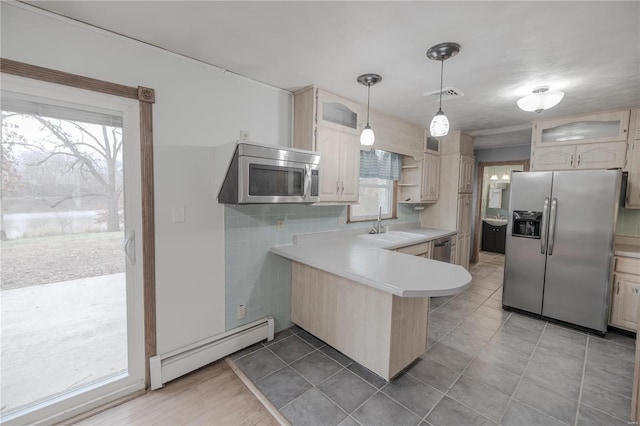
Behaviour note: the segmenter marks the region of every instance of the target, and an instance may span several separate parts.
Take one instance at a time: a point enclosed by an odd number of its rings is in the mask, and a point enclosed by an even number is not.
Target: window
[[[397,217],[396,204],[396,199],[397,181],[375,178],[360,178],[359,199],[359,205],[354,205],[349,207],[349,222],[374,220],[377,218],[380,207],[382,210],[382,219],[391,219]]]

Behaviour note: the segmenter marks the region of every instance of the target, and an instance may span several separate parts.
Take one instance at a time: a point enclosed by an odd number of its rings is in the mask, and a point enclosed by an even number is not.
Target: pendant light
[[[554,107],[564,98],[564,92],[560,91],[549,91],[549,86],[542,86],[534,89],[531,94],[519,99],[517,102],[518,107],[524,111],[540,113],[544,110]]]
[[[499,180],[498,179],[498,178],[497,174],[494,173],[490,178],[490,180],[495,181]]]
[[[509,175],[507,170],[505,167],[505,171],[502,177],[501,176],[501,180],[508,181],[510,181],[510,175]]]
[[[446,42],[435,45],[429,48],[426,54],[429,59],[441,61],[441,75],[440,94],[439,109],[433,118],[430,124],[430,130],[431,136],[438,137],[447,135],[449,130],[449,122],[441,107],[442,97],[443,75],[443,65],[445,60],[457,54],[460,50],[460,45],[452,42]]]
[[[357,77],[357,82],[363,85],[366,85],[368,89],[367,100],[367,123],[360,136],[360,144],[366,146],[370,146],[374,144],[375,140],[375,135],[369,124],[369,114],[370,92],[370,87],[378,83],[382,80],[381,76],[377,74],[364,74]]]

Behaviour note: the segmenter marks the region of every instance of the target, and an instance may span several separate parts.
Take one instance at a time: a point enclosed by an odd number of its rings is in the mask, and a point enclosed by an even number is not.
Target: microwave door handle
[[[310,165],[306,165],[305,169],[304,188],[304,200],[306,201],[310,199],[310,193],[312,184],[311,173],[311,167]]]
[[[553,253],[554,244],[555,236],[556,221],[557,211],[557,199],[554,197],[551,203],[549,231],[548,254],[550,257]]]
[[[540,233],[541,237],[540,246],[540,253],[544,255],[546,251],[547,239],[548,230],[546,228],[548,215],[549,205],[549,198],[547,197],[544,201],[543,213],[542,218]]]

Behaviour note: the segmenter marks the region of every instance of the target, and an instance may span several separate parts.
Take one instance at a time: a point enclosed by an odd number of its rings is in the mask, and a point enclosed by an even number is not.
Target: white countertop
[[[364,229],[298,235],[294,237],[292,244],[271,247],[269,251],[292,260],[372,287],[402,297],[432,297],[456,294],[470,286],[472,278],[468,271],[461,266],[390,251],[396,248],[428,241],[447,236],[456,235],[455,231],[419,227],[415,225],[396,228],[394,230],[417,235],[400,241],[379,240],[357,235],[365,233]]]

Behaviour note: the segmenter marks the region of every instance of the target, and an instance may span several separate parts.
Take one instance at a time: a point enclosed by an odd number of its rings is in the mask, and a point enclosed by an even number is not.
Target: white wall
[[[153,113],[156,231],[157,353],[164,353],[193,342],[223,332],[225,328],[225,276],[223,207],[215,202],[220,174],[225,172],[215,165],[226,164],[226,159],[216,158],[216,146],[236,140],[241,129],[250,131],[252,140],[277,145],[289,145],[291,137],[292,97],[288,92],[258,83],[201,63],[20,4],[1,2],[1,56],[6,58],[130,86],[144,86],[156,89],[156,102]],[[174,225],[171,221],[171,209],[173,204],[186,206],[187,223]]]

